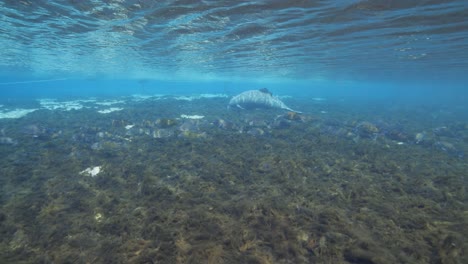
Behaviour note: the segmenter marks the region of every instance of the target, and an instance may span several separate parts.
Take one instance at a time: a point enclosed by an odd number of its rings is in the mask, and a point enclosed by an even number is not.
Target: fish
[[[284,109],[292,112],[301,113],[301,112],[292,109],[287,106],[277,97],[272,95],[272,94],[267,88],[263,88],[259,90],[249,90],[235,96],[229,101],[228,107],[235,106],[242,109],[268,108],[273,108]]]

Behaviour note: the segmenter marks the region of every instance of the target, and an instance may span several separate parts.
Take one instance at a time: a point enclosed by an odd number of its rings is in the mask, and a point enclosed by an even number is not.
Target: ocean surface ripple
[[[158,74],[176,74],[204,76],[271,76],[291,78],[363,77],[374,76],[380,77],[427,73],[456,74],[456,69],[466,69],[468,61],[468,39],[467,1],[342,1],[307,1],[303,0],[281,1],[231,1],[207,0],[203,1],[85,0],[19,0],[0,1],[0,10],[2,14],[0,33],[1,56],[0,67],[40,73],[125,74],[133,75]]]

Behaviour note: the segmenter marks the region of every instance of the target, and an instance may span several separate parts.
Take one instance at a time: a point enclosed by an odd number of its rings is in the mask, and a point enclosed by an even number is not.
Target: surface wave
[[[468,5],[466,1],[237,1],[155,1],[117,0],[57,1],[33,0],[13,1],[0,2],[0,9],[3,14],[0,45],[5,48],[0,50],[2,68],[16,68],[39,73],[103,74],[156,75],[181,75],[185,74],[223,76],[243,76],[247,77],[270,76],[307,79],[314,78],[361,77],[395,75],[412,75],[432,73],[452,73],[468,68],[467,22]]]

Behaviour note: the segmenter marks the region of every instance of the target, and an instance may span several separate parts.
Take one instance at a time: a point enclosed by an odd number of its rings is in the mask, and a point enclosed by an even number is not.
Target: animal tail
[[[289,111],[294,112],[300,114],[304,113],[303,112],[294,110],[288,107],[285,107],[287,108],[283,108]]]

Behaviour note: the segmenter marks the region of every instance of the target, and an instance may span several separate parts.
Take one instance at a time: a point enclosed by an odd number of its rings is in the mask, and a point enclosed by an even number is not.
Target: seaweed
[[[466,184],[467,159],[437,147],[436,141],[460,142],[456,149],[466,150],[467,125],[458,121],[437,130],[428,141],[413,142],[409,135],[433,126],[432,120],[415,116],[412,122],[406,120],[404,128],[398,120],[407,115],[407,109],[393,110],[388,121],[381,122],[378,115],[352,105],[329,105],[334,112],[322,117],[277,111],[229,111],[223,107],[226,102],[219,99],[203,100],[203,104],[167,100],[131,103],[126,110],[112,113],[107,117],[89,110],[67,112],[41,111],[17,121],[0,121],[6,134],[18,141],[18,145],[0,144],[0,181],[2,190],[0,198],[0,259],[7,262],[24,263],[336,263],[465,263],[468,244],[465,238],[468,226]],[[204,113],[207,120],[189,121],[179,119],[181,111]],[[96,175],[88,175],[82,171],[98,165],[101,171]],[[41,136],[33,138],[31,130]],[[309,112],[318,110],[312,104]],[[165,128],[164,133],[153,133]]]

